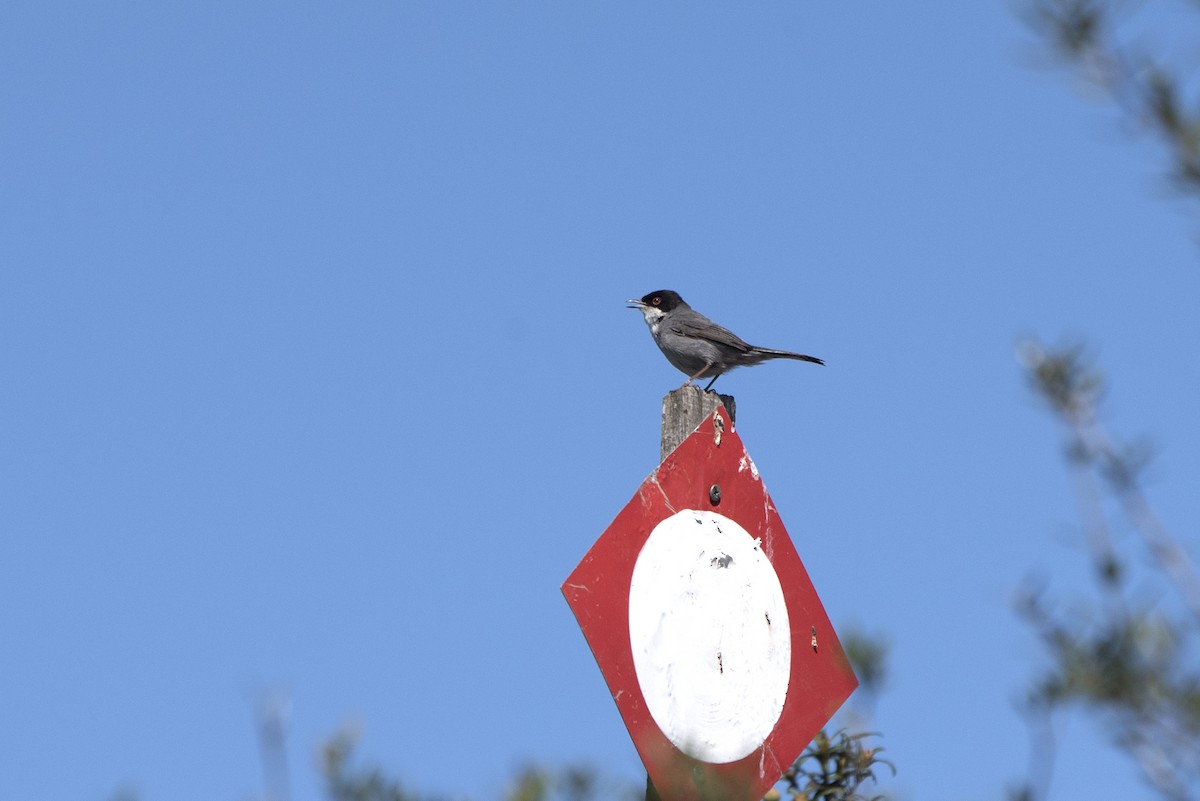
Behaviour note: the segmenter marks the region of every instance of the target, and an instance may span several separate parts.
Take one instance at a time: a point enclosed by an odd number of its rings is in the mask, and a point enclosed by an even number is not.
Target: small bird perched
[[[660,290],[646,295],[639,300],[629,300],[629,308],[641,311],[656,343],[670,363],[690,378],[681,386],[688,386],[697,378],[712,378],[704,389],[708,391],[719,376],[736,367],[755,365],[768,359],[787,358],[823,365],[823,359],[787,351],[752,346],[728,330],[695,311],[675,291]]]

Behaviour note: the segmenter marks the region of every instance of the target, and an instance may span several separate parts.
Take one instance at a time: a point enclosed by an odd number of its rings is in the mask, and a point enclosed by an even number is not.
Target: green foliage
[[[1046,600],[1042,589],[1028,588],[1018,596],[1017,610],[1037,634],[1048,655],[1049,666],[1031,682],[1027,705],[1032,721],[1043,721],[1056,711],[1073,707],[1087,709],[1101,722],[1114,745],[1132,757],[1160,796],[1171,801],[1200,798],[1200,673],[1195,644],[1200,631],[1200,579],[1185,550],[1157,519],[1140,486],[1147,449],[1118,444],[1100,424],[1097,409],[1104,381],[1077,346],[1051,350],[1033,342],[1022,347],[1022,358],[1034,389],[1061,422],[1066,433],[1068,463],[1073,472],[1084,522],[1083,533],[1097,592],[1096,599],[1078,601],[1065,609]],[[1020,788],[1015,797],[1033,800],[1045,781],[1045,775]],[[1151,603],[1134,590],[1133,575],[1156,589]],[[1047,777],[1053,748],[1035,747]],[[1118,536],[1109,509],[1118,510],[1120,529],[1135,534],[1133,538]]]
[[[609,786],[594,769],[581,765],[573,765],[559,770],[551,770],[541,767],[527,767],[517,775],[511,788],[505,795],[505,801],[596,801],[600,799],[615,799],[619,801],[641,801],[642,795],[636,786]]]
[[[379,768],[353,769],[351,765],[353,753],[358,741],[358,734],[352,731],[342,730],[335,734],[321,749],[321,769],[325,784],[327,797],[332,801],[418,801],[418,796],[403,790],[395,780],[388,778]]]
[[[122,787],[115,792],[112,796],[110,796],[108,801],[139,801],[139,795],[135,789],[131,787]]]
[[[849,628],[841,639],[844,650],[859,681],[859,691],[874,696],[882,690],[886,681],[886,662],[889,646],[885,637],[869,635],[855,628]]]
[[[875,735],[870,733],[848,734],[841,730],[831,737],[823,729],[782,778],[781,783],[791,799],[804,799],[808,801],[878,801],[883,795],[867,796],[859,794],[859,788],[867,781],[876,782],[875,770],[878,765],[885,765],[895,774],[895,766],[877,756],[883,749],[879,747],[871,748],[864,746],[863,741]],[[776,789],[765,801],[774,801],[781,796]]]
[[[1180,189],[1190,195],[1200,198],[1200,106],[1185,99],[1185,86],[1194,85],[1193,64],[1172,65],[1166,58],[1129,43],[1130,37],[1121,37],[1121,30],[1140,4],[1111,0],[1032,0],[1023,6],[1024,15],[1033,31],[1043,37],[1053,52],[1090,82],[1106,91],[1133,123],[1149,131],[1167,147],[1172,157],[1171,173]],[[1157,38],[1168,39],[1174,30],[1158,30]]]

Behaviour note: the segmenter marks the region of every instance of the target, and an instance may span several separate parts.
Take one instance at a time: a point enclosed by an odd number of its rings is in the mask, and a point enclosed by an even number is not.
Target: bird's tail
[[[787,351],[758,347],[753,347],[752,352],[761,356],[763,360],[777,358],[785,358],[810,362],[820,365],[824,365],[824,361],[819,358],[807,355]]]

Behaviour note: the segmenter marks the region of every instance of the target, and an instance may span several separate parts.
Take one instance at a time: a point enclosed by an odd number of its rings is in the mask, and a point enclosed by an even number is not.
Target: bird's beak
[[[625,308],[641,310],[647,306],[643,301],[636,299],[630,299],[625,302],[630,305]]]

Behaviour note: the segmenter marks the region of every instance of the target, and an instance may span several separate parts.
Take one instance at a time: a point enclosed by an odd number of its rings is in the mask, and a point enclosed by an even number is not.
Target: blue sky
[[[657,462],[660,397],[680,382],[624,299],[669,287],[753,343],[817,354],[827,367],[779,362],[725,376],[717,386],[737,397],[740,430],[835,624],[883,634],[892,642],[891,677],[873,721],[900,773],[887,787],[904,799],[996,799],[1026,765],[1027,734],[1013,707],[1041,654],[1008,605],[1022,579],[1041,574],[1062,597],[1087,591],[1056,430],[1026,391],[1013,352],[1022,336],[1086,337],[1111,377],[1110,424],[1160,444],[1150,495],[1167,525],[1184,535],[1200,516],[1197,338],[1200,273],[1192,211],[1164,189],[1161,154],[1060,73],[1037,67],[1040,51],[1005,3],[843,4],[288,3],[50,3],[9,2],[0,13],[0,263],[0,644],[0,798],[101,799],[126,786],[145,799],[249,799],[263,793],[252,702],[266,688],[288,693],[293,798],[319,799],[315,749],[348,720],[362,725],[362,755],[421,791],[488,800],[524,763],[587,760],[613,776],[640,781],[638,760],[558,586]],[[1051,799],[1148,796],[1132,769],[1076,718],[1066,719]]]

